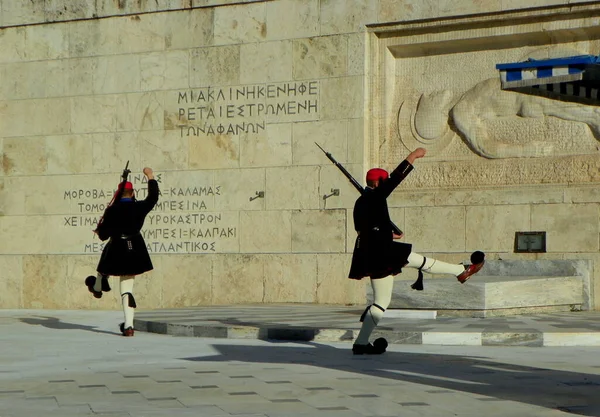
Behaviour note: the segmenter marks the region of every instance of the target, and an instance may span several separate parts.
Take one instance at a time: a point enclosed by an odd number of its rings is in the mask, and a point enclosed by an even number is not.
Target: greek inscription
[[[177,126],[180,130],[181,137],[197,136],[255,134],[265,130],[267,117],[279,116],[292,117],[292,120],[304,120],[308,116],[312,117],[317,115],[319,111],[319,85],[317,81],[306,81],[304,82],[289,82],[274,84],[225,87],[219,88],[209,88],[181,91],[177,91]]]
[[[209,212],[213,199],[222,195],[222,187],[218,185],[198,185],[186,187],[161,187],[161,197],[151,213],[147,215],[144,227],[141,231],[149,251],[153,253],[214,253],[219,251],[219,245],[225,242],[237,239],[237,228],[229,225],[223,214],[218,212]],[[62,190],[63,199],[73,201],[74,213],[62,217],[62,226],[69,228],[85,228],[94,231],[115,190],[91,189]],[[98,242],[90,232],[90,241],[83,245],[83,253],[101,253],[107,242]],[[147,187],[142,187],[144,175],[137,178],[133,176],[129,178],[133,181],[137,199],[143,199],[147,194]]]

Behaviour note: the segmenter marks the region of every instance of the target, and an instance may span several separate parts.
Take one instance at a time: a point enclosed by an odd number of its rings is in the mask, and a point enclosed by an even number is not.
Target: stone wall
[[[364,284],[346,279],[355,234],[350,220],[356,192],[313,143],[318,142],[360,179],[371,164],[391,167],[417,144],[401,111],[412,113],[421,94],[450,90],[459,97],[481,80],[497,76],[493,67],[498,59],[524,57],[532,48],[504,46],[501,53],[488,46],[463,52],[487,30],[492,36],[526,36],[528,27],[505,23],[545,15],[531,30],[547,27],[569,33],[583,21],[591,26],[598,7],[594,2],[542,1],[463,2],[379,0],[283,0],[261,1],[185,0],[159,2],[139,0],[71,1],[67,6],[58,1],[0,2],[0,308],[116,308],[117,296],[94,300],[81,283],[95,268],[102,245],[91,233],[128,160],[139,197],[146,195],[141,169],[150,165],[157,174],[162,192],[158,208],[148,216],[144,231],[156,269],[135,282],[139,306],[149,308],[216,304],[277,302],[364,303]],[[418,251],[452,261],[464,260],[473,249],[487,250],[491,258],[578,258],[599,260],[598,169],[594,139],[587,126],[549,119],[532,128],[515,122],[518,131],[551,133],[553,125],[563,129],[552,151],[534,158],[489,158],[474,153],[456,131],[427,131],[429,155],[390,200],[392,216]],[[515,230],[547,230],[548,254],[517,256],[511,252]],[[589,29],[576,39],[562,39],[560,45],[591,52],[596,45],[596,30]],[[500,120],[493,136],[511,137],[516,128]],[[480,63],[465,76],[460,65],[470,61]],[[458,49],[442,52],[443,40],[456,42]],[[441,120],[435,111],[427,113],[425,121]],[[539,50],[553,44],[551,36],[540,45]],[[340,195],[323,199],[337,188]]]

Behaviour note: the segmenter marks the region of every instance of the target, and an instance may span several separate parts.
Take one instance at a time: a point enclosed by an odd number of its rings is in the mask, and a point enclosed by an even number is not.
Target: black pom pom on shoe
[[[378,351],[382,353],[385,352],[388,346],[388,343],[386,339],[384,338],[376,338],[373,343],[373,347]]]
[[[476,251],[472,253],[470,258],[471,264],[475,265],[479,264],[483,262],[485,258],[485,254],[483,252],[479,251]]]

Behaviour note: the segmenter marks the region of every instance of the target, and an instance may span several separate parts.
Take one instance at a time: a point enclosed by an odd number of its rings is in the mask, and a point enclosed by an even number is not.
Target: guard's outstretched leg
[[[371,279],[371,283],[373,290],[374,302],[366,308],[361,317],[362,325],[359,334],[354,342],[352,350],[354,354],[380,354],[384,353],[387,347],[387,341],[382,338],[377,339],[373,344],[369,343],[369,337],[374,329],[383,317],[385,310],[390,305],[394,279],[392,275],[387,277],[378,279]]]
[[[463,283],[482,268],[485,262],[485,253],[476,250],[471,256],[471,264],[466,265],[458,264],[451,264],[430,258],[426,258],[417,253],[411,252],[408,258],[408,263],[406,267],[414,268],[419,270],[419,275],[417,281],[412,285],[412,289],[423,290],[422,271],[434,274],[447,274],[456,276],[459,282]]]
[[[137,306],[132,293],[135,276],[120,276],[120,289],[121,299],[124,315],[124,323],[120,323],[120,329],[123,336],[134,336],[134,331],[133,325],[134,317],[134,310]]]

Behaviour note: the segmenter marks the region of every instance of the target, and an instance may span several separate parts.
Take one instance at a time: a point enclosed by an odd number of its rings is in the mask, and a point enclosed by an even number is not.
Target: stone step
[[[407,310],[429,310],[436,311],[438,317],[484,317],[547,313],[580,310],[588,310],[593,307],[591,301],[590,277],[592,269],[591,260],[488,260],[481,271],[464,284],[460,284],[454,276],[433,276],[425,273],[424,291],[415,291],[410,288],[416,277],[416,269],[407,269],[395,278],[392,299],[388,309]],[[367,301],[372,303],[372,288],[368,286]]]
[[[396,280],[394,286],[392,300],[389,308],[398,309],[457,310],[484,310],[507,309],[556,306],[583,306],[583,280],[581,276],[476,276],[462,285],[453,278],[445,279],[425,279],[425,289],[420,291],[411,290],[409,281]]]

